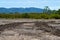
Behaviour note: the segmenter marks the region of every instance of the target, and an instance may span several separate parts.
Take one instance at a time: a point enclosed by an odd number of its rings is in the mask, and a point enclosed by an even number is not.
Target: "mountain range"
[[[0,13],[12,13],[16,12],[23,13],[34,13],[32,12],[36,13],[40,13],[44,11],[44,9],[31,7],[29,8],[0,8]]]

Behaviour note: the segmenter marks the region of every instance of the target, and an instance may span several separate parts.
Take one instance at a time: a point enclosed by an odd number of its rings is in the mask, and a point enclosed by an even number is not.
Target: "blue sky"
[[[32,7],[43,8],[46,6],[49,6],[50,9],[60,9],[60,0],[0,0],[0,7],[4,7],[8,8],[15,7],[19,8],[20,7],[24,8],[28,7]]]

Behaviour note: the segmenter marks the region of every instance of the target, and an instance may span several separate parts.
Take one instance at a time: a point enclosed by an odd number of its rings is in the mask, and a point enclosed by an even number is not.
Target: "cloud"
[[[0,0],[0,6],[5,7],[36,7],[41,8],[45,6],[48,6],[53,9],[56,8],[59,8],[60,7],[60,0]],[[59,6],[59,7],[58,7],[58,6]]]

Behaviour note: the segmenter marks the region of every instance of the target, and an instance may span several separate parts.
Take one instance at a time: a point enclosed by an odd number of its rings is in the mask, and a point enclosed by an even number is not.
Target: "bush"
[[[0,18],[12,18],[10,19],[19,18],[25,18],[38,19],[60,19],[60,15],[56,13],[50,13],[52,14],[44,13],[20,13],[22,14],[18,13],[10,13],[12,14],[8,13],[10,14],[3,13],[5,14],[1,13],[0,16]]]
[[[51,18],[56,19],[60,19],[60,15],[58,14],[50,14],[50,18],[53,19]]]

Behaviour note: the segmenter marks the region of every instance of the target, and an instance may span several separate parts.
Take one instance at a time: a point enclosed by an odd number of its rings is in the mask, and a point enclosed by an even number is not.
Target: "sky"
[[[14,7],[15,8],[22,8],[33,7],[40,8],[44,8],[45,6],[49,6],[49,8],[55,10],[60,9],[60,0],[0,0],[0,7],[10,8]]]

